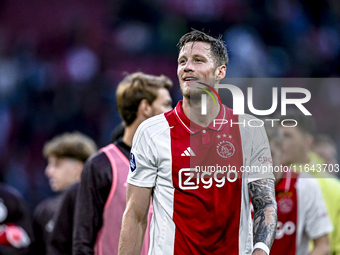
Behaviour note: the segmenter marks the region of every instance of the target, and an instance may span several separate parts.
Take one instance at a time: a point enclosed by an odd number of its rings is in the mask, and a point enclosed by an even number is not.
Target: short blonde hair
[[[144,99],[146,99],[150,105],[151,105],[158,95],[158,90],[161,88],[171,89],[173,85],[172,81],[167,77],[163,75],[158,76],[150,75],[145,74],[141,72],[137,72],[128,75],[120,82],[116,91],[116,104],[120,114],[126,126],[128,126],[133,123],[137,116],[137,113],[140,102]]]
[[[95,143],[92,139],[85,135],[77,131],[71,133],[67,132],[55,137],[51,140],[45,143],[43,149],[43,153],[44,157],[48,158],[50,156],[54,156],[60,158],[71,158],[79,160],[85,162],[87,158],[97,151],[97,147]]]

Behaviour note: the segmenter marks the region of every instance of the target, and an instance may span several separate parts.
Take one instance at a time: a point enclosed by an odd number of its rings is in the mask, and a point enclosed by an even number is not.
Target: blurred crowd
[[[335,0],[318,0],[314,1],[300,0],[174,0],[82,0],[67,1],[63,0],[48,1],[38,0],[0,0],[0,179],[21,191],[31,210],[43,199],[52,194],[44,173],[46,162],[42,155],[42,149],[45,142],[61,132],[77,130],[93,138],[99,147],[108,144],[112,130],[121,122],[115,106],[115,88],[123,74],[138,71],[158,75],[163,74],[169,76],[175,84],[172,94],[174,104],[181,98],[176,76],[177,54],[176,44],[181,35],[193,28],[203,30],[214,36],[221,34],[226,42],[230,57],[227,73],[228,78],[240,77],[244,78],[269,77],[273,78],[302,77],[337,78],[340,73],[340,2]],[[312,107],[318,130],[330,135],[339,148],[340,140],[340,124],[335,110],[340,108],[340,87],[335,78],[326,86],[307,86],[312,92]]]

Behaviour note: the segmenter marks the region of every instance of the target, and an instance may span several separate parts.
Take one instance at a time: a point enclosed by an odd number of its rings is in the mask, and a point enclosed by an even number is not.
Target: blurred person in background
[[[321,191],[317,181],[313,177],[307,173],[298,173],[290,172],[288,166],[285,166],[287,170],[274,171],[276,200],[278,205],[278,220],[276,236],[271,249],[271,253],[277,255],[308,255],[328,255],[330,250],[328,234],[333,229]],[[279,169],[282,161],[282,150],[284,139],[282,131],[277,125],[272,126],[272,122],[265,122],[265,127],[269,141],[271,150],[273,167]],[[313,240],[314,247],[310,254],[308,248],[309,240]]]
[[[72,241],[73,231],[74,215],[76,199],[77,194],[79,185],[79,182],[75,182],[77,183],[72,184],[68,189],[63,192],[63,195],[58,208],[53,218],[54,222],[54,227],[49,237],[48,250],[48,255],[72,254]]]
[[[19,192],[15,189],[5,184],[0,183],[0,255],[23,255],[30,254],[30,250],[33,239],[33,232],[31,214],[24,200]]]
[[[332,165],[326,168],[330,171],[329,172],[335,176],[339,177],[339,172],[337,168],[336,170],[336,165],[340,163],[338,163],[337,154],[337,147],[335,143],[330,136],[329,136],[325,134],[320,134],[315,137],[313,145],[312,150],[322,158],[325,164],[330,165]],[[332,166],[333,171],[331,171],[330,172]]]
[[[43,150],[43,155],[48,161],[45,172],[46,176],[48,177],[51,189],[55,192],[63,192],[73,184],[79,182],[84,163],[89,156],[96,152],[97,148],[95,142],[90,138],[78,132],[74,132],[72,133],[65,133],[55,137],[51,140],[45,143]],[[55,216],[59,209],[60,203],[63,198],[63,193],[62,193],[52,198],[49,198],[41,202],[36,208],[34,214],[34,219],[33,223],[35,239],[34,250],[34,254],[50,254],[50,240],[51,234],[55,226]],[[67,226],[70,228],[63,230],[66,232],[72,230],[72,226]]]
[[[320,186],[327,207],[328,213],[331,219],[334,229],[329,235],[331,250],[330,254],[335,255],[333,254],[340,255],[340,182],[324,168],[322,158],[315,153],[311,151],[313,143],[313,138],[315,131],[315,123],[312,116],[306,116],[298,110],[290,109],[285,116],[280,116],[276,119],[286,120],[284,125],[292,127],[286,127],[281,126],[280,128],[284,136],[282,151],[282,163],[288,166],[290,166],[292,171],[304,172],[308,172],[316,178]],[[293,121],[286,121],[288,120],[295,120],[298,124],[294,128],[293,126],[297,124]]]
[[[126,76],[118,85],[116,93],[116,100],[118,109],[121,116],[124,121],[125,129],[123,133],[124,126],[120,125],[113,134],[113,139],[112,143],[102,149],[86,162],[81,178],[76,204],[73,246],[73,254],[101,254],[105,255],[117,254],[119,237],[122,221],[122,216],[126,206],[126,182],[129,169],[129,159],[132,142],[133,137],[138,126],[145,120],[151,117],[172,110],[172,100],[168,91],[172,88],[172,83],[170,79],[162,75],[160,76],[148,75],[141,72],[137,72]],[[141,254],[147,254],[149,245],[148,240],[149,238],[147,234],[146,236]],[[148,216],[151,217],[151,209]]]

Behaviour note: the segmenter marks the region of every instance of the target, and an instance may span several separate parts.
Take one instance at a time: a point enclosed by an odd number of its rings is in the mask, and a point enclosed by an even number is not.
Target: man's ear
[[[220,65],[222,66],[218,66],[215,71],[215,76],[218,81],[222,80],[225,77],[226,73],[226,66],[224,65]]]
[[[149,103],[146,99],[142,99],[138,107],[137,116],[137,117],[141,116],[146,117],[150,117],[152,113],[152,109],[150,104]]]

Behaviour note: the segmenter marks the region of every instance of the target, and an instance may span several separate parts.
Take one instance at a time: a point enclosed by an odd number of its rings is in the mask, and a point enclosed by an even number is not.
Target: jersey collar
[[[205,127],[203,127],[191,121],[187,117],[184,113],[182,108],[182,104],[183,100],[180,100],[176,106],[174,110],[177,119],[180,124],[189,134],[195,134],[203,130],[212,129],[210,130],[218,131],[222,129],[222,124],[223,126],[224,121],[219,121],[220,124],[214,126],[214,122],[212,122],[209,126]],[[227,107],[222,104],[220,109],[221,109],[216,119],[223,120],[227,119],[226,118],[227,113],[226,108]]]
[[[292,173],[291,171],[287,171],[286,173],[285,171],[281,179],[275,188],[276,192],[288,192],[291,186],[293,177],[294,178],[297,178],[297,175]]]

